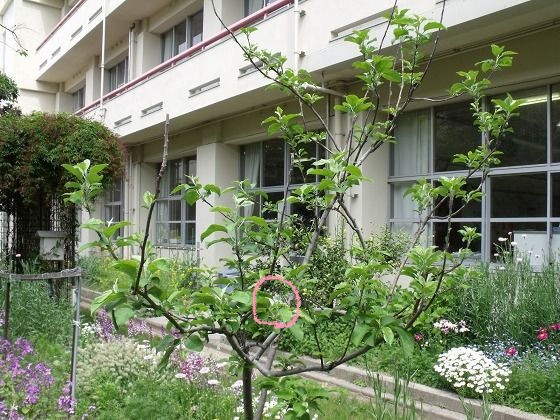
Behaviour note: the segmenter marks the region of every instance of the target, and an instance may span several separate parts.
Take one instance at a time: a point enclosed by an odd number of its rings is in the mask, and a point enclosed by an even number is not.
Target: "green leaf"
[[[390,345],[394,342],[394,334],[393,330],[389,327],[382,327],[381,329],[383,336],[385,342]]]
[[[128,275],[130,278],[135,279],[137,275],[139,264],[138,260],[130,259],[123,259],[125,260],[120,260],[113,263],[113,268]]]
[[[190,188],[183,197],[190,206],[194,205],[200,198],[200,196],[199,191],[193,188]]]
[[[370,327],[368,325],[364,324],[358,323],[354,329],[351,339],[352,343],[356,347],[360,345],[365,335],[370,331]]]
[[[131,318],[134,316],[134,311],[129,307],[124,306],[116,308],[113,312],[114,320],[118,327],[125,325],[129,320]]]
[[[292,326],[293,327],[288,328],[288,332],[298,341],[302,341],[304,338],[304,334],[303,330],[299,324],[297,323]]]
[[[424,31],[426,32],[432,30],[446,30],[446,27],[442,24],[438,22],[434,21],[433,21],[426,23],[424,26]]]
[[[170,263],[168,259],[166,258],[159,258],[150,262],[148,266],[148,270],[150,273],[154,273],[158,271],[169,272],[170,268]]]
[[[149,191],[146,191],[143,196],[143,207],[148,209],[152,206],[155,201],[155,195]]]
[[[403,348],[404,353],[406,357],[410,357],[414,350],[414,339],[411,333],[400,327],[394,327],[394,331],[395,330],[399,336],[401,344]]]
[[[217,224],[211,224],[201,235],[201,241],[203,241],[209,236],[214,233],[219,232],[227,233],[227,230],[225,226]]]
[[[126,226],[130,226],[131,224],[130,222],[126,221],[120,221],[120,222],[112,224],[108,227],[103,230],[103,234],[108,238],[110,238],[120,229]]]
[[[259,226],[264,228],[268,227],[268,224],[264,218],[255,216],[248,216],[246,219]]]
[[[213,184],[208,184],[204,186],[204,190],[205,190],[209,193],[214,193],[219,196],[221,195],[221,189],[217,186]]]
[[[83,179],[82,174],[80,171],[80,170],[73,166],[68,164],[62,164],[63,168],[70,173],[75,177],[81,181]]]
[[[111,303],[116,302],[120,300],[124,300],[124,294],[121,292],[116,293],[112,290],[108,290],[99,296],[94,299],[91,305],[90,310],[91,314],[93,315],[102,307]]]
[[[236,291],[231,295],[231,300],[246,305],[250,305],[252,302],[252,296],[250,292],[246,292]]]
[[[191,334],[187,339],[185,343],[185,347],[189,350],[196,352],[200,352],[202,351],[204,347],[204,343],[198,334]]]

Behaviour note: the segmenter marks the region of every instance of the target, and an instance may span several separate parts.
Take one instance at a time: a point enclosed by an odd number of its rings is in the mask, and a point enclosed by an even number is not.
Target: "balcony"
[[[104,96],[102,103],[98,100],[80,110],[79,114],[89,118],[97,117],[102,113],[106,125],[120,134],[124,141],[128,143],[159,135],[161,125],[166,113],[170,113],[174,128],[187,127],[200,122],[213,119],[218,115],[228,115],[265,101],[259,89],[269,84],[262,76],[253,74],[253,69],[244,60],[240,49],[229,36],[229,32],[224,30],[165,62],[146,73]],[[231,28],[235,30],[245,26],[256,25],[260,28],[254,38],[259,44],[288,55],[293,49],[293,34],[289,32],[293,25],[293,14],[288,12],[293,0],[280,0],[236,23]],[[267,92],[266,101],[270,101],[281,96],[279,92]],[[278,38],[278,27],[287,28],[284,36]]]
[[[168,3],[164,0],[137,1],[115,0],[78,0],[71,10],[67,13],[38,46],[36,52],[40,65],[38,71],[37,80],[58,83],[70,79],[77,70],[94,55],[99,55],[101,50],[103,12],[102,3],[106,3],[106,45],[110,45],[127,36],[131,22],[152,15]]]
[[[280,92],[263,90],[269,82],[244,61],[240,50],[225,30],[174,57],[106,95],[78,112],[89,118],[103,117],[107,126],[119,133],[125,143],[133,143],[161,137],[165,114],[170,114],[173,130],[180,130],[274,103],[281,98]],[[233,25],[233,30],[250,25],[257,26],[259,30],[253,34],[253,41],[271,51],[279,51],[288,57],[287,66],[293,67],[296,50],[303,53],[299,64],[314,73],[317,80],[332,81],[353,79],[351,64],[359,55],[355,46],[344,41],[345,37],[356,29],[369,28],[378,39],[382,38],[386,24],[385,14],[393,4],[392,0],[381,1],[373,7],[369,0],[355,0],[352,9],[347,8],[344,2],[328,1],[300,1],[300,8],[305,10],[305,16],[299,18],[299,29],[295,27],[293,0],[280,0]],[[455,47],[483,42],[487,37],[512,31],[499,17],[512,13],[513,8],[523,8],[519,16],[528,19],[527,24],[541,20],[544,12],[531,0],[503,0],[499,6],[488,2],[475,9],[464,10],[460,2],[449,0],[445,22],[450,28],[442,42],[442,51],[452,51]],[[414,11],[435,19],[439,18],[442,2],[434,0],[416,1]]]

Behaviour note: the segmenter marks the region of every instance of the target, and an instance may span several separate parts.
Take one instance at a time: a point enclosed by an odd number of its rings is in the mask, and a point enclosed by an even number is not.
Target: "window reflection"
[[[491,178],[491,217],[547,217],[547,177],[545,173],[538,174],[516,175]]]
[[[510,121],[510,125],[514,133],[509,133],[501,138],[498,149],[504,153],[500,157],[501,162],[500,166],[515,166],[520,165],[543,164],[547,162],[547,150],[546,146],[547,140],[547,87],[512,93],[512,97],[516,99],[522,99],[526,102],[516,111],[520,114],[513,117]],[[505,96],[500,96],[501,100]]]
[[[462,154],[475,149],[481,144],[481,136],[478,130],[473,124],[472,112],[468,102],[459,103],[435,108],[434,137],[434,171],[437,172],[459,170],[466,170],[464,165],[453,162],[455,154]]]

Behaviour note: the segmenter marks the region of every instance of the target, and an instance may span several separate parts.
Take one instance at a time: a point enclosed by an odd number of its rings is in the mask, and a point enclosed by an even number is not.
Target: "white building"
[[[197,174],[203,182],[225,186],[238,179],[253,178],[274,199],[284,183],[286,149],[281,142],[268,138],[260,123],[277,105],[292,106],[278,91],[264,90],[268,82],[244,61],[241,52],[215,17],[210,0],[0,0],[0,16],[5,26],[18,25],[29,54],[26,58],[14,55],[8,38],[3,39],[1,68],[20,85],[23,111],[33,110],[78,112],[87,117],[100,118],[120,135],[129,152],[124,187],[103,204],[107,216],[128,218],[141,228],[146,215],[140,204],[144,190],[154,190],[155,173],[161,158],[163,123],[167,113],[171,118],[170,165],[166,186],[179,182],[183,173]],[[513,124],[516,133],[503,145],[503,163],[490,174],[482,203],[463,210],[455,222],[479,227],[485,238],[476,248],[488,260],[498,237],[510,233],[541,257],[560,246],[560,15],[559,0],[447,0],[444,23],[449,29],[443,34],[439,51],[419,96],[439,98],[457,78],[456,70],[471,69],[474,63],[489,55],[489,44],[496,43],[518,52],[513,69],[494,75],[493,96],[509,92],[528,101]],[[347,0],[215,0],[218,12],[227,25],[258,27],[254,41],[272,51],[279,51],[288,57],[288,66],[308,69],[326,87],[345,93],[357,89],[350,64],[359,57],[355,46],[343,40],[353,29],[368,28],[381,35],[393,0]],[[416,100],[398,128],[398,145],[382,149],[366,162],[363,173],[376,181],[356,188],[349,204],[366,235],[385,224],[409,230],[416,219],[410,203],[401,196],[410,183],[422,177],[433,179],[444,173],[460,173],[452,161],[453,155],[481,144],[481,137],[473,127],[467,104],[459,100],[449,105]],[[165,250],[192,247],[208,225],[219,220],[201,203],[194,208],[164,193],[152,231],[152,239]],[[400,0],[399,6],[438,20],[443,0]],[[327,116],[333,133],[343,132],[347,123],[331,110]],[[215,264],[225,251],[214,248],[201,250],[205,264]],[[443,225],[433,221],[429,229],[435,244],[443,242]],[[325,98],[330,106],[340,99],[334,96]],[[327,103],[319,106],[327,113]]]

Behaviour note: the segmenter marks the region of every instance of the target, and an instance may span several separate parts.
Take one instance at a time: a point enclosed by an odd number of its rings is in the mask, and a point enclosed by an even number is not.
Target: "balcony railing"
[[[49,33],[36,49],[36,51],[39,51],[43,45],[47,43],[48,40],[52,38],[55,33],[59,30],[62,25],[69,20],[72,16],[87,0],[79,0],[71,9],[57,24]]]
[[[102,99],[104,103],[128,91],[149,79],[154,77],[173,67],[177,64],[212,45],[217,43],[230,35],[230,33],[257,22],[273,12],[293,3],[295,0],[279,0],[267,6],[235,23],[228,28],[188,49],[164,62],[120,87],[108,93]],[[77,115],[82,115],[96,108],[101,102],[100,98],[76,112]]]

